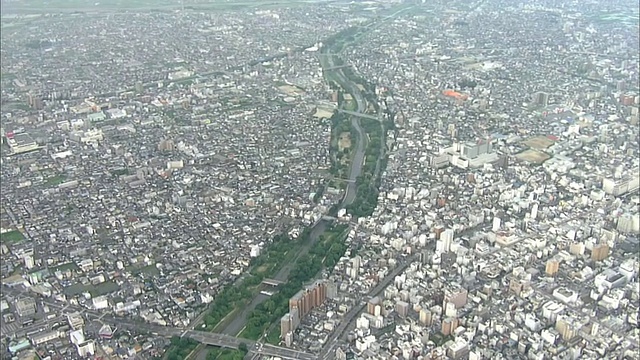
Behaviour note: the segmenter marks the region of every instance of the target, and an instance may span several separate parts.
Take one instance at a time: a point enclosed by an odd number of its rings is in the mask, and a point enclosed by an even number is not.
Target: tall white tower
[[[495,232],[499,231],[501,226],[501,219],[498,217],[494,217],[493,220],[492,231]]]

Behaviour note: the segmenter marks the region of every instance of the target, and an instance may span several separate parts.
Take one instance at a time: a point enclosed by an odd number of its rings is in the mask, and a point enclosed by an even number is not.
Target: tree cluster
[[[251,261],[251,268],[249,276],[238,286],[226,286],[221,292],[216,295],[210,311],[204,320],[207,329],[212,329],[233,310],[249,299],[254,295],[248,288],[259,284],[263,281],[265,277],[271,276],[282,264],[285,258],[285,254],[292,249],[292,240],[285,234],[280,234],[275,236],[273,240],[265,252]],[[265,271],[257,271],[261,267],[267,267]]]
[[[241,360],[245,357],[249,350],[245,343],[241,343],[238,349],[227,349],[217,348],[210,350],[207,356],[206,360]]]
[[[365,161],[362,167],[361,174],[356,180],[356,196],[352,204],[347,207],[347,211],[351,214],[358,217],[370,216],[373,212],[376,206],[381,180],[380,176],[381,172],[379,167],[386,166],[386,159],[382,157],[385,145],[384,130],[378,122],[379,121],[361,119],[360,125],[367,134],[369,138],[365,152]]]
[[[342,235],[346,230],[348,225],[338,225],[329,230],[322,235],[310,250],[308,254],[304,254],[297,259],[286,283],[280,286],[277,293],[264,302],[256,306],[249,316],[245,329],[241,335],[246,338],[254,340],[259,339],[272,323],[277,321],[289,311],[289,299],[302,289],[303,285],[313,279],[323,267],[333,267],[344,254],[347,248]]]
[[[189,338],[181,338],[175,336],[171,338],[171,348],[166,355],[166,359],[171,360],[182,360],[186,358],[197,346],[198,342]]]
[[[350,149],[345,149],[341,152],[339,151],[338,144],[338,140],[341,134],[348,131],[353,142],[357,137],[356,130],[351,124],[350,118],[342,113],[336,111],[330,119],[332,130],[331,129],[332,139],[329,150],[332,155],[332,162],[329,173],[335,177],[340,177],[344,176],[348,173],[349,165],[343,165],[342,160],[345,156],[349,156]]]

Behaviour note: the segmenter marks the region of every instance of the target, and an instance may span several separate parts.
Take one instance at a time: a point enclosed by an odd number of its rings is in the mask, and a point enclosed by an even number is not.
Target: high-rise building
[[[405,318],[408,316],[410,305],[406,302],[402,301],[398,301],[396,304],[396,311],[401,318]]]
[[[441,331],[444,336],[449,335],[453,333],[458,326],[458,318],[448,317],[443,320],[442,323]]]
[[[368,301],[367,306],[367,313],[372,314],[370,315],[375,315],[375,310],[377,305],[380,305],[381,302],[379,297],[374,297]]]
[[[446,229],[441,233],[440,238],[437,243],[438,250],[442,253],[445,253],[450,251],[454,238],[454,231],[451,229]]]
[[[422,309],[419,314],[419,322],[424,325],[427,326],[431,326],[432,322],[432,312],[426,309]]]
[[[571,317],[559,315],[556,321],[555,328],[561,336],[563,340],[568,341],[572,340],[578,333],[578,329],[577,324]]]
[[[467,304],[468,297],[468,293],[466,289],[463,288],[459,288],[455,290],[445,290],[445,294],[443,304],[444,308],[448,302],[454,304],[456,309],[459,309],[463,307]]]
[[[36,110],[41,110],[43,107],[43,101],[41,97],[42,96],[35,95],[30,93],[28,94],[27,95],[27,101],[29,106]]]
[[[549,100],[549,94],[548,94],[544,92],[536,92],[533,97],[533,102],[537,105],[544,107],[548,106]]]
[[[323,280],[319,280],[311,285],[295,294],[294,296],[289,299],[289,313],[284,316],[281,320],[281,335],[284,339],[288,331],[294,331],[299,324],[300,320],[315,308],[323,304],[327,298],[327,282]]]
[[[619,217],[617,221],[616,228],[620,233],[627,234],[634,233],[638,233],[640,229],[640,214],[635,214],[625,213]]]
[[[550,276],[555,276],[557,273],[559,269],[560,262],[556,259],[551,259],[546,262],[545,271],[545,273]]]
[[[499,231],[501,226],[501,218],[496,216],[493,218],[492,227],[492,231],[495,232]]]
[[[173,141],[169,139],[163,139],[165,140],[161,140],[158,145],[158,150],[161,151],[172,151],[175,149],[175,145]]]
[[[289,312],[282,317],[280,322],[281,330],[281,337],[283,340],[287,333],[291,332],[293,328],[293,323],[292,316]]]
[[[591,255],[591,259],[594,261],[601,261],[607,258],[609,254],[609,246],[606,244],[602,243],[600,244],[594,245],[592,251]]]

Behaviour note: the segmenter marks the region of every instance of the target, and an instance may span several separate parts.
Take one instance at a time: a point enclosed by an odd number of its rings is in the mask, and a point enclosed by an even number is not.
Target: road
[[[335,329],[331,335],[327,340],[324,346],[320,352],[323,360],[335,359],[335,351],[340,339],[346,331],[353,323],[366,306],[365,298],[370,298],[380,295],[390,283],[394,281],[395,277],[399,275],[407,269],[412,263],[418,259],[418,255],[414,255],[401,262],[381,281],[372,289],[368,293],[359,304],[353,307],[340,322],[339,326]]]
[[[353,203],[356,197],[357,191],[356,179],[360,176],[364,162],[367,139],[366,132],[361,128],[358,116],[351,116],[352,125],[356,130],[359,140],[356,147],[347,181],[347,187],[341,203],[339,207],[344,208]],[[284,267],[272,278],[277,281],[286,282],[296,260],[301,256],[307,253],[320,236],[331,225],[332,221],[328,220],[320,220],[311,230],[310,239],[307,244],[300,249],[294,260]],[[357,105],[357,114],[364,114],[367,107],[367,103],[361,91],[356,84],[349,80],[345,75],[341,67],[335,67],[333,56],[328,56],[329,66],[335,74],[340,85],[353,96],[353,98]],[[252,300],[220,333],[234,336],[241,332],[245,325],[248,317],[255,307],[269,298],[269,296],[258,293]]]
[[[291,271],[296,260],[301,256],[307,254],[313,245],[326,230],[331,225],[331,221],[322,220],[313,227],[309,236],[310,240],[303,246],[299,250],[294,259],[281,268],[272,279],[277,281],[286,282],[288,279]],[[234,318],[220,333],[235,336],[241,332],[245,325],[249,314],[254,310],[256,306],[265,301],[269,298],[269,296],[258,293],[251,301],[248,305],[244,307],[240,313],[235,315]]]
[[[355,181],[361,172],[365,157],[366,141],[366,135],[364,131],[360,126],[359,121],[357,117],[352,117],[351,121],[358,134],[360,141],[357,142],[356,148],[351,166],[346,189],[345,194],[340,205],[342,209],[354,202],[357,192],[357,187]],[[277,281],[286,282],[295,263],[298,258],[308,253],[311,248],[332,223],[332,221],[323,219],[313,226],[309,237],[309,241],[301,248],[292,261],[279,270],[272,278]],[[258,293],[240,313],[235,315],[233,320],[220,331],[220,333],[232,336],[238,335],[245,326],[249,315],[258,305],[267,300],[269,296]],[[357,111],[362,114],[366,108],[366,101],[359,88],[353,83],[349,81],[343,73],[341,69],[335,69],[335,73],[341,84],[347,91],[351,93],[357,105]],[[329,57],[330,66],[333,66],[333,58]],[[204,315],[199,316],[200,321]]]
[[[87,309],[80,306],[57,302],[51,299],[42,299],[42,304],[58,311],[62,316],[57,317],[58,320],[66,322],[65,314],[78,313],[82,314],[87,321],[92,321],[96,320],[101,323],[109,324],[120,329],[129,330],[135,332],[145,332],[152,333],[158,336],[169,337],[177,336],[182,337],[188,337],[198,341],[204,344],[230,348],[237,348],[241,343],[245,343],[250,348],[260,349],[261,354],[289,359],[313,360],[317,357],[314,355],[290,349],[270,345],[256,346],[256,342],[227,335],[209,332],[190,330],[166,326],[156,325],[151,324],[140,321],[135,321],[122,317],[117,317],[108,313]],[[3,294],[15,297],[29,296],[29,291],[24,288],[14,288],[2,287]],[[46,324],[41,321],[30,326],[20,330],[23,332],[33,331],[44,327]]]
[[[357,132],[358,138],[354,155],[351,164],[347,185],[342,203],[343,208],[353,203],[356,197],[357,191],[357,185],[355,181],[360,175],[364,161],[367,138],[366,134],[360,125],[358,116],[351,116],[351,123]],[[327,52],[328,66],[323,69],[326,71],[332,71],[339,85],[351,95],[356,103],[358,114],[364,113],[366,109],[366,101],[359,88],[344,75],[343,68],[336,68],[334,56]],[[327,70],[325,69],[334,68],[333,70]]]

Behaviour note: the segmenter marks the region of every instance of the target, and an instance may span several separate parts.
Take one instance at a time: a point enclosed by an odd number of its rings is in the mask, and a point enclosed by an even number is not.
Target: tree
[[[240,343],[238,347],[238,349],[242,352],[246,354],[248,352],[248,348],[246,344],[244,343]]]

